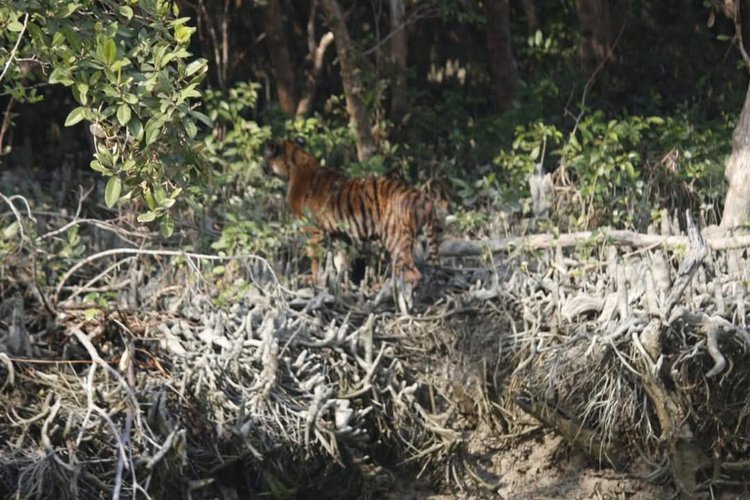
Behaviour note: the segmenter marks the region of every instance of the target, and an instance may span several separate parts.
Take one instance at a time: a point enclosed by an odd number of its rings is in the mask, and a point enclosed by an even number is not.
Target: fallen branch
[[[689,243],[688,236],[664,236],[652,234],[647,234],[624,230],[604,229],[594,231],[585,231],[556,235],[547,233],[516,237],[501,238],[479,241],[444,240],[439,248],[439,256],[456,256],[481,255],[487,252],[498,253],[521,249],[535,250],[559,247],[568,248],[594,240],[609,244],[628,246],[643,249],[648,249],[660,247],[671,248],[687,247]],[[750,247],[750,235],[736,236],[711,236],[705,233],[703,236],[709,248],[713,250],[726,250]]]

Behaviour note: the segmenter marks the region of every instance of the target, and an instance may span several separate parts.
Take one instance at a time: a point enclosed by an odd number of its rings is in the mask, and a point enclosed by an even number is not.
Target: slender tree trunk
[[[739,121],[734,130],[732,140],[732,152],[726,164],[725,175],[729,183],[721,224],[723,229],[732,229],[750,221],[750,86],[749,86]]]
[[[528,33],[533,35],[537,30],[539,28],[539,24],[536,7],[534,1],[535,0],[521,0],[521,5],[525,15],[527,24]]]
[[[305,89],[300,99],[295,113],[299,116],[309,113],[314,102],[323,65],[323,61],[327,50],[330,45],[334,40],[334,33],[329,31],[321,37],[320,41],[315,47],[311,55],[312,63],[307,78]]]
[[[279,105],[285,113],[294,114],[297,109],[297,97],[295,87],[295,77],[292,64],[279,0],[268,0],[266,11],[266,26],[267,44],[271,61],[272,71],[276,84]]]
[[[406,28],[404,25],[404,7],[403,0],[389,0],[390,26],[392,35],[390,42],[390,54],[394,72],[391,84],[391,118],[394,123],[398,123],[404,114],[407,100],[406,71],[408,45]]]
[[[487,34],[487,45],[490,71],[493,81],[494,95],[497,106],[501,112],[508,110],[512,106],[512,101],[519,83],[519,75],[512,49],[510,30],[509,0],[485,0],[485,7],[487,22],[486,28]]]
[[[312,0],[310,6],[310,11],[308,19],[307,28],[308,59],[310,63],[310,67],[307,76],[305,88],[297,106],[296,114],[299,116],[309,113],[313,105],[319,82],[320,75],[322,71],[325,54],[328,48],[335,38],[331,30],[322,36],[319,42],[316,39],[315,26],[315,22],[317,7],[317,0]]]
[[[326,15],[330,29],[334,34],[337,52],[341,69],[341,76],[346,102],[347,111],[350,117],[350,126],[357,136],[357,153],[359,161],[364,161],[370,158],[376,150],[376,144],[372,132],[368,113],[361,95],[362,87],[359,71],[355,65],[350,51],[351,43],[348,31],[339,4],[337,0],[321,0],[321,4]]]
[[[746,53],[750,53],[750,0],[741,0],[738,5],[739,11],[736,15],[739,15],[741,40]]]
[[[579,51],[579,57],[582,68],[588,73],[592,73],[604,60],[609,59],[616,61],[616,57],[612,52],[618,33],[624,24],[626,10],[619,0],[576,0],[575,4],[581,32],[581,41]]]

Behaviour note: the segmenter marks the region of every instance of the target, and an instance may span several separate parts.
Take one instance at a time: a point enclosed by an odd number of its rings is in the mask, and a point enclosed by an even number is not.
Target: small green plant
[[[450,216],[447,222],[454,223],[461,234],[473,234],[481,230],[486,225],[488,218],[487,213],[483,211],[469,210],[459,210]]]

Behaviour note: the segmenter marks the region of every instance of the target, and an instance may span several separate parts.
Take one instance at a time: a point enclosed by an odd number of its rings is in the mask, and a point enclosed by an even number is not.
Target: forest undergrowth
[[[609,240],[604,229],[573,245],[524,245],[521,239],[507,251],[449,256],[445,242],[440,267],[427,266],[426,281],[417,289],[412,314],[402,314],[382,287],[387,272],[372,265],[359,285],[332,279],[325,290],[300,286],[295,251],[245,255],[187,251],[137,223],[126,209],[115,219],[102,218],[85,199],[71,212],[42,210],[20,195],[2,195],[3,273],[0,279],[0,404],[3,414],[0,489],[10,496],[76,498],[145,496],[206,498],[218,495],[335,496],[394,494],[406,481],[430,492],[486,496],[517,487],[501,458],[556,435],[593,469],[610,470],[646,484],[671,485],[688,494],[745,490],[748,455],[746,443],[750,398],[747,388],[747,254],[740,244],[718,247],[692,225],[687,237],[668,211],[651,233],[674,238],[658,246]],[[487,234],[523,235],[539,228],[540,221],[514,221],[512,214],[483,227]],[[195,224],[175,217],[178,238],[196,242]]]

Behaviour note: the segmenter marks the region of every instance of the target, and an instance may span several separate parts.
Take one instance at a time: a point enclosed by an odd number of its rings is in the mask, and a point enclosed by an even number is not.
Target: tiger
[[[378,240],[390,254],[394,273],[402,278],[404,283],[416,286],[423,277],[415,264],[414,245],[420,229],[424,229],[428,244],[428,256],[432,262],[438,263],[438,223],[433,203],[427,195],[398,181],[383,176],[363,177],[350,177],[329,167],[322,166],[316,157],[306,150],[304,140],[271,140],[264,148],[264,171],[287,182],[287,201],[295,218],[309,217],[312,224],[307,229],[306,255],[310,258],[313,283],[317,283],[320,267],[317,248],[329,237],[347,238],[355,242]]]

